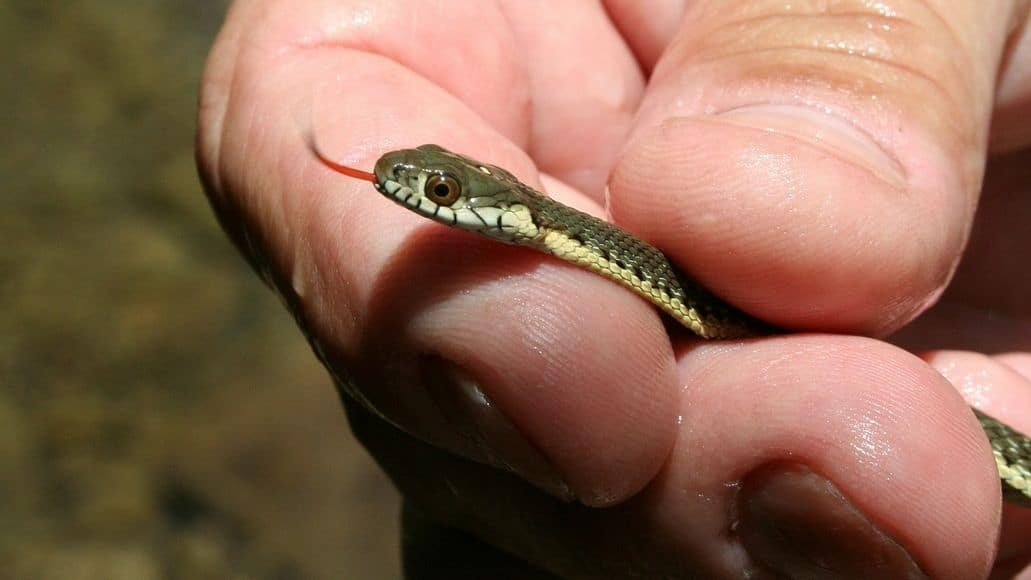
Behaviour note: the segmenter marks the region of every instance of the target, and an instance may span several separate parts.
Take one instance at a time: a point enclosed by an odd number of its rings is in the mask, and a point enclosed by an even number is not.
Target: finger
[[[746,484],[741,494],[757,494],[748,480],[764,466],[786,461],[804,466],[834,485],[847,502],[836,510],[820,490],[802,492],[798,497],[812,499],[794,502],[791,494],[759,499],[741,496],[742,526],[757,526],[761,529],[739,530],[746,551],[761,563],[791,577],[808,576],[820,571],[813,561],[827,563],[840,577],[877,576],[874,553],[893,554],[888,560],[900,566],[904,559],[890,548],[892,541],[903,548],[917,566],[931,577],[980,577],[992,559],[999,501],[998,486],[989,451],[975,420],[950,386],[909,355],[878,342],[855,338],[801,336],[738,352],[699,347],[680,363],[690,385],[699,385],[691,397],[691,409],[732,409],[734,420],[685,410],[685,423],[693,425],[694,442],[679,439],[666,473],[678,473],[677,463],[685,462],[679,476],[666,482],[669,492],[684,486],[702,490],[692,502],[681,501],[670,517],[692,513],[701,522],[715,521],[706,512],[717,511],[728,491],[719,485],[728,481],[727,473],[741,474]],[[840,519],[837,510],[860,512],[869,527],[851,519],[837,534],[828,523]],[[715,547],[727,540],[713,527],[706,536]],[[705,472],[685,468],[688,462],[717,463]],[[790,473],[770,488],[798,485]],[[749,376],[763,383],[757,390],[748,383]],[[757,542],[753,535],[774,531]],[[887,577],[905,576],[881,571]]]
[[[355,430],[407,496],[435,521],[458,527],[559,576],[596,577],[815,577],[904,577],[969,578],[986,576],[994,552],[999,506],[996,475],[988,459],[991,453],[966,405],[950,385],[917,358],[879,342],[846,337],[798,336],[734,346],[705,343],[682,353],[679,367],[686,394],[676,408],[681,417],[671,459],[650,487],[620,506],[603,510],[556,503],[524,485],[453,458],[413,451],[411,443],[368,414],[353,418]]]
[[[650,2],[641,2],[633,0],[605,0],[604,5],[613,22],[618,28],[628,44],[632,49],[642,70],[652,72],[661,55],[675,35],[685,11],[687,2],[683,0],[657,0]]]
[[[1013,32],[1004,55],[997,91],[990,142],[990,147],[993,153],[1007,153],[1031,146],[1031,29],[1028,25],[1031,11],[1031,5],[1024,2],[1022,11],[1013,21]]]
[[[969,228],[982,171],[995,74],[1015,10],[1011,2],[997,1],[985,7],[957,1],[930,5],[913,0],[892,5],[853,3],[786,8],[785,3],[694,3],[652,77],[632,142],[610,181],[613,218],[661,245],[708,286],[758,316],[788,327],[884,334],[911,319],[938,296],[955,266]]]
[[[954,385],[970,404],[1024,433],[1031,432],[1031,379],[1017,370],[1029,357],[1025,354],[1013,354],[997,357],[990,357],[982,354],[960,351],[933,351],[922,355],[928,362]],[[1006,504],[997,558],[999,567],[1013,573],[1026,567],[1031,561],[1031,549],[1026,540],[1031,532],[1031,510]]]
[[[493,4],[469,1],[442,14],[423,2],[353,3],[312,2],[251,2],[233,11],[229,28],[245,30],[233,49],[215,49],[214,54],[234,62],[210,64],[224,102],[219,113],[208,108],[201,121],[201,165],[224,221],[240,223],[245,246],[257,256],[346,392],[395,424],[433,444],[512,472],[556,495],[598,505],[618,501],[639,490],[661,466],[671,444],[675,421],[671,403],[678,387],[670,344],[657,314],[642,301],[601,278],[519,248],[506,247],[422,220],[379,197],[367,183],[344,179],[313,160],[297,120],[311,103],[310,124],[322,151],[340,162],[367,169],[383,151],[432,141],[506,167],[535,184],[534,167],[514,143],[525,143],[531,123],[521,102],[529,94],[518,45],[504,34],[508,22]],[[588,199],[556,184],[555,197],[597,212]],[[479,75],[477,84],[468,82],[469,70]],[[425,47],[433,47],[433,59],[426,59]]]
[[[1027,379],[1031,381],[1031,353],[1014,352],[994,356],[995,360],[1007,366]]]
[[[598,3],[569,0],[507,0],[501,4],[515,40],[520,47],[529,92],[530,132],[526,149],[540,169],[600,200],[611,169],[629,131],[643,91],[644,79],[631,52]]]

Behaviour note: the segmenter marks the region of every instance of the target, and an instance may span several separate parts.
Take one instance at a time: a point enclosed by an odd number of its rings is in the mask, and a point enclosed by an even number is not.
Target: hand
[[[355,433],[393,478],[406,498],[406,559],[411,572],[431,566],[513,566],[577,577],[660,576],[738,577],[752,574],[968,578],[1019,571],[1028,561],[1029,513],[1006,509],[998,559],[999,485],[985,438],[954,384],[979,406],[1026,431],[1031,430],[1030,196],[1031,50],[1026,1],[838,3],[822,11],[803,3],[655,1],[396,1],[254,0],[235,4],[209,59],[201,100],[198,159],[213,204],[229,235],[285,299],[340,385]],[[667,329],[654,309],[615,284],[554,259],[439,226],[393,206],[364,183],[333,174],[316,161],[304,143],[307,129],[336,160],[369,170],[381,152],[432,142],[505,168],[564,202],[612,219],[662,248],[674,261],[726,300],[773,324],[810,333],[710,344]],[[450,559],[438,551],[475,538],[512,556],[480,546]],[[983,170],[992,153],[981,211],[975,215]],[[919,354],[858,334],[885,337],[904,327],[894,340]],[[438,525],[466,531],[428,539]]]

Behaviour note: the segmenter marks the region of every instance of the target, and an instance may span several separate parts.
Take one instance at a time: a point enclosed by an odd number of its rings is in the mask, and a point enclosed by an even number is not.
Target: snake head
[[[434,145],[424,145],[414,149],[406,149],[387,153],[378,160],[374,169],[377,190],[397,203],[438,222],[483,234],[501,241],[515,243],[521,239],[537,237],[538,232],[526,205],[520,202],[518,183],[512,175],[501,168],[481,163]]]

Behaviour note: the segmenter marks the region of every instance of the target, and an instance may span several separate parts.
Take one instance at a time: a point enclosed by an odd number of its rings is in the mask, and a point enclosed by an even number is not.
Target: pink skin
[[[961,395],[1027,431],[1031,429],[1031,304],[1029,163],[1031,82],[1031,34],[1006,41],[1027,15],[1014,3],[997,0],[987,8],[962,1],[893,2],[894,15],[863,13],[866,2],[832,16],[775,15],[776,3],[639,2],[499,1],[255,0],[235,3],[207,64],[199,121],[198,160],[214,205],[229,235],[285,295],[337,375],[351,377],[357,390],[347,409],[357,433],[415,505],[542,568],[569,575],[632,570],[677,570],[732,577],[757,564],[730,534],[735,483],[770,461],[800,462],[831,481],[873,523],[900,543],[933,578],[974,578],[996,571],[1013,573],[1028,564],[1031,520],[1025,512],[1000,508],[998,486],[986,442]],[[313,157],[304,138],[309,128],[330,160],[368,170],[383,151],[432,142],[504,167],[562,201],[611,219],[656,244],[715,291],[756,315],[787,328],[816,332],[743,342],[705,343],[669,330],[652,307],[612,283],[554,260],[434,225],[382,199],[367,182],[343,178]],[[422,384],[421,360],[430,353],[461,369],[564,482],[581,503],[619,509],[554,508],[556,487],[537,472],[523,474],[535,487],[444,451],[468,454]],[[989,159],[984,198],[975,216],[988,143],[1008,155]],[[835,332],[887,336],[900,329],[894,344]],[[996,88],[1000,130],[989,132]],[[418,445],[391,424],[432,445]]]

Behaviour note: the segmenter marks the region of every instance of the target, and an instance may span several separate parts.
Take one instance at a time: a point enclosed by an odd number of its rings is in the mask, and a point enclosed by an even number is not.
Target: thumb
[[[755,315],[787,328],[886,334],[911,320],[939,295],[955,267],[969,231],[982,176],[996,70],[1017,10],[1014,2],[997,0],[977,4],[955,0],[932,2],[905,0],[891,3],[692,2],[654,71],[634,135],[610,182],[610,209],[615,220],[655,242],[705,285]]]

